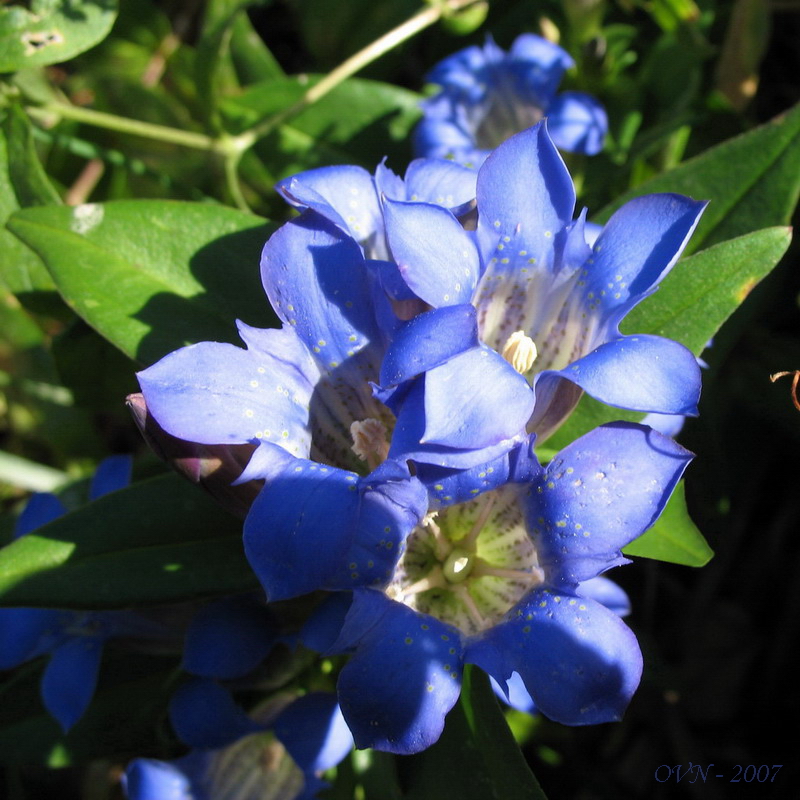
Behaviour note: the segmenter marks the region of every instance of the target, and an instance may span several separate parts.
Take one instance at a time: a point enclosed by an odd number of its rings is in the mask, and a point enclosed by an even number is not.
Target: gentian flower
[[[638,685],[643,661],[636,638],[617,613],[589,596],[588,582],[612,567],[627,563],[619,550],[647,529],[659,515],[691,456],[672,440],[639,424],[616,423],[598,428],[570,444],[543,469],[531,454],[531,443],[481,467],[460,471],[419,466],[421,479],[428,485],[436,514],[427,516],[407,539],[392,574],[386,582],[355,588],[349,605],[344,595],[334,595],[333,605],[305,635],[304,643],[330,653],[351,653],[338,680],[338,698],[357,745],[406,754],[423,750],[439,738],[446,714],[458,699],[463,664],[475,663],[494,678],[509,698],[519,680],[539,712],[567,725],[595,724],[619,719]],[[260,574],[269,595],[273,584],[283,586],[279,575],[266,570]],[[613,607],[620,598],[597,589]]]
[[[0,669],[9,669],[42,655],[50,655],[42,678],[41,691],[44,706],[65,731],[71,728],[84,713],[95,691],[103,648],[106,642],[112,637],[145,635],[153,632],[153,625],[132,612],[62,610],[39,608],[0,608]],[[32,496],[16,522],[15,538],[28,534],[67,513],[67,509],[55,494],[40,493]],[[131,459],[127,456],[112,456],[101,462],[91,481],[89,495],[90,501],[126,486],[130,481]]]
[[[442,87],[440,92],[422,103],[424,117],[416,129],[414,139],[416,153],[421,156],[447,158],[478,168],[491,151],[512,135],[532,126],[546,116],[555,145],[567,151],[594,155],[601,150],[608,125],[604,109],[596,99],[587,94],[574,91],[556,93],[564,72],[575,64],[572,59],[560,46],[533,34],[524,34],[516,38],[509,52],[502,51],[490,37],[483,47],[471,46],[441,61],[426,78]]]
[[[389,182],[378,172],[372,185],[365,172],[356,188],[353,168],[331,167],[294,176],[280,188],[296,204],[324,214],[340,229],[356,235],[343,221],[352,191],[370,199],[369,240],[383,244],[393,261],[375,267],[395,313],[408,323],[392,327],[380,377],[381,399],[391,406],[394,388],[424,373],[425,381],[417,381],[400,427],[431,443],[421,448],[395,435],[394,456],[404,452],[445,466],[464,467],[466,450],[473,465],[492,456],[484,448],[491,444],[507,448],[521,428],[538,434],[540,444],[565,420],[584,391],[608,405],[642,412],[685,416],[697,414],[701,374],[692,354],[681,344],[652,335],[621,336],[618,326],[627,312],[652,292],[675,264],[706,204],[672,193],[637,198],[619,209],[603,228],[585,223],[585,211],[576,220],[573,182],[542,123],[502,144],[480,170],[477,179],[477,224],[471,214],[468,231],[463,224],[464,188],[455,213],[442,203],[403,199],[384,192],[382,219],[374,213],[374,190]],[[460,397],[457,413],[469,409],[469,418],[439,419],[456,409],[450,399]],[[426,174],[421,161],[415,172]]]
[[[138,758],[129,764],[121,782],[127,800],[219,800],[224,797],[235,797],[241,800],[261,800],[266,796],[280,800],[310,800],[328,784],[319,777],[323,771],[338,764],[352,749],[352,738],[333,695],[322,693],[311,693],[294,700],[276,714],[276,702],[268,703],[254,714],[253,730],[223,747],[211,749],[193,749],[187,755],[173,761]]]

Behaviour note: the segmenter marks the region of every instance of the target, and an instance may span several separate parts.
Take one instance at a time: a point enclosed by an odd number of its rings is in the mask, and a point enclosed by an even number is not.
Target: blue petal
[[[631,611],[631,604],[630,599],[624,589],[613,581],[601,575],[583,582],[579,584],[576,591],[579,596],[589,598],[601,604],[621,617],[629,615]]]
[[[685,415],[666,414],[651,412],[642,419],[641,423],[667,436],[674,438],[680,433],[684,426],[686,419]]]
[[[50,522],[67,513],[67,509],[58,497],[50,493],[37,493],[32,495],[17,519],[14,531],[14,537],[18,538]]]
[[[270,600],[284,599],[319,589],[347,589],[353,586],[386,582],[399,556],[402,544],[427,510],[427,495],[421,483],[410,476],[407,466],[386,461],[367,477],[360,479],[355,474],[297,459],[294,466],[268,484],[257,498],[245,523],[244,534],[245,551]]]
[[[594,724],[620,720],[641,678],[642,658],[636,637],[617,615],[592,600],[541,588],[533,591],[509,615],[508,619],[483,634],[468,647],[466,660],[478,664],[502,683],[515,671],[519,673],[537,709],[555,721],[571,725]]]
[[[294,329],[325,372],[331,370],[352,359],[354,369],[372,371],[371,377],[377,374],[377,367],[370,367],[372,360],[378,360],[368,345],[378,341],[379,333],[372,308],[369,273],[359,245],[324,218],[312,211],[307,211],[278,229],[264,246],[261,261],[262,280],[268,296],[278,316]]]
[[[392,343],[387,349],[381,368],[380,379],[382,387],[389,387],[410,379],[429,369],[438,366],[452,357],[479,345],[476,312],[472,305],[464,304],[435,309],[414,317],[398,330]]]
[[[122,777],[122,787],[127,800],[202,800],[194,791],[190,779],[176,764],[154,759],[138,758],[129,763]]]
[[[515,39],[509,52],[509,66],[513,72],[523,78],[528,88],[535,91],[535,96],[547,106],[562,79],[564,71],[574,66],[574,61],[566,51],[554,43],[534,34],[522,34]]]
[[[411,754],[425,749],[438,739],[443,728],[445,716],[459,698],[462,667],[462,647],[459,631],[429,616],[419,614],[408,607],[390,600],[381,593],[369,590],[357,590],[340,639],[341,648],[356,650],[341,672],[337,688],[342,711],[359,749],[369,747],[400,754]]]
[[[549,582],[555,585],[573,585],[596,576],[613,566],[626,562],[619,550],[641,534],[655,522],[691,458],[691,454],[672,440],[641,425],[620,422],[601,426],[572,443],[553,458],[541,477],[534,482],[527,505],[528,527]]]
[[[463,449],[480,449],[517,436],[523,432],[534,407],[534,393],[527,381],[496,352],[486,347],[470,349],[425,373],[425,431],[422,442]]]
[[[282,712],[272,725],[273,730],[292,758],[304,773],[311,774],[336,766],[352,750],[353,738],[344,720],[335,695],[321,692],[312,692],[297,699]]]
[[[235,702],[227,690],[212,680],[204,678],[192,678],[181,685],[172,696],[168,709],[171,723],[178,737],[188,746],[212,749],[220,748],[244,736],[262,729],[253,722]]]
[[[557,374],[576,384],[593,397],[611,406],[639,411],[696,416],[701,386],[701,372],[693,353],[679,343],[662,337],[642,334],[633,336],[624,336],[603,344],[559,372],[542,372],[536,388],[543,391],[543,384]]]
[[[464,229],[451,212],[441,207],[425,203],[395,202],[387,200],[384,206],[384,212],[387,238],[392,255],[408,285],[416,295],[434,307],[469,303],[480,272],[479,258],[472,235]]]
[[[80,636],[69,639],[52,651],[51,657],[42,678],[41,689],[44,704],[47,709],[57,720],[64,731],[69,730],[84,713],[95,691],[103,645],[103,639]]]
[[[579,92],[563,92],[553,99],[548,109],[548,129],[555,145],[560,149],[570,152],[584,153],[588,155],[594,155],[601,151],[608,125],[605,109],[593,96]]]
[[[513,672],[510,677],[505,683],[505,687],[500,684],[494,677],[490,676],[490,680],[493,689],[498,697],[511,707],[519,711],[530,714],[534,714],[538,711],[518,672]]]
[[[282,180],[276,185],[276,189],[293,205],[301,209],[310,208],[328,219],[359,242],[364,242],[382,228],[382,215],[372,176],[360,166],[342,165],[313,169]]]
[[[272,616],[265,607],[248,598],[228,598],[207,605],[196,612],[187,631],[184,647],[183,667],[186,671],[202,677],[232,679],[245,675],[257,667],[267,655],[277,641],[276,626]]]
[[[291,329],[257,331],[241,325],[241,333],[249,348],[245,350],[230,344],[204,342],[175,351],[137,375],[150,413],[168,433],[189,441],[214,444],[270,441],[295,454],[307,454],[310,448],[309,409],[311,394],[318,372]]]
[[[270,602],[289,598],[323,588],[341,566],[350,548],[360,506],[358,475],[343,470],[319,465],[312,461],[298,460],[267,484],[253,504],[244,525],[244,545],[247,558],[265,590]]]
[[[407,464],[387,460],[368,476],[358,481],[361,500],[357,521],[352,532],[352,543],[341,570],[333,576],[324,588],[333,589],[348,589],[358,586],[382,586],[389,582],[407,537],[422,520],[428,508],[428,494],[423,484],[416,477],[411,477]]]
[[[431,203],[450,209],[460,208],[474,200],[476,195],[477,172],[447,159],[415,159],[409,165],[405,177],[407,197],[402,199]]]
[[[411,460],[418,463],[435,465],[449,469],[467,469],[494,460],[510,450],[527,436],[522,432],[518,435],[481,448],[461,448],[433,443],[422,443],[426,422],[425,404],[426,400],[425,384],[427,375],[407,385],[397,406],[392,405],[398,415],[393,434],[389,454],[390,458]]]
[[[320,653],[326,653],[333,645],[339,636],[346,616],[352,603],[352,594],[348,592],[338,592],[330,595],[314,609],[302,627],[300,634],[300,640],[304,646]]]
[[[493,251],[498,237],[508,236],[505,249],[497,253],[497,270],[507,254],[525,251],[525,262],[535,258],[537,264],[552,269],[554,248],[558,243],[563,231],[572,221],[575,199],[575,190],[570,176],[543,123],[512,137],[495,149],[478,173],[477,196],[479,215],[479,231],[483,231],[482,242],[491,242]],[[516,267],[509,262],[509,269]]]
[[[53,648],[63,636],[63,626],[73,618],[73,613],[56,610],[35,608],[0,608],[0,670],[10,669],[26,661],[36,657]]]
[[[109,457],[100,462],[90,484],[89,500],[94,500],[101,496],[128,486],[130,482],[132,466],[132,457],[128,455],[118,455]]]
[[[695,228],[706,204],[678,194],[654,194],[633,199],[616,211],[597,238],[592,256],[585,265],[584,294],[590,307],[600,307],[607,312],[618,308],[629,309],[667,274],[677,260]]]

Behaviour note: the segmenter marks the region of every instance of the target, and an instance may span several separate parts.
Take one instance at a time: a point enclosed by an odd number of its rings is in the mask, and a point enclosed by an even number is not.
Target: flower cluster
[[[473,46],[453,54],[438,64],[427,76],[428,81],[441,87],[439,92],[423,103],[423,118],[415,132],[415,149],[420,156],[448,158],[476,167],[480,166],[491,151],[512,135],[532,126],[547,116],[553,141],[562,150],[593,155],[601,150],[608,125],[604,108],[595,98],[582,92],[557,90],[565,71],[575,65],[567,52],[554,43],[533,34],[523,34],[516,39],[508,52],[500,49],[490,37],[483,47]]]
[[[676,195],[645,196],[620,208],[590,247],[585,234],[585,212],[575,215],[575,188],[543,122],[499,145],[476,175],[444,160],[415,161],[403,180],[382,165],[373,176],[355,167],[328,167],[284,182],[282,192],[303,212],[276,232],[264,247],[260,271],[267,297],[284,324],[280,330],[260,330],[238,323],[245,348],[205,341],[170,354],[138,375],[148,411],[169,435],[204,445],[251,445],[254,451],[238,482],[264,482],[243,525],[245,552],[271,602],[323,590],[332,593],[303,641],[321,651],[351,655],[338,678],[338,699],[357,746],[412,754],[435,742],[457,697],[464,663],[478,664],[504,688],[520,679],[539,711],[570,725],[618,719],[639,682],[642,658],[635,637],[615,612],[594,598],[597,575],[625,562],[620,550],[654,523],[691,457],[682,447],[646,426],[623,422],[600,427],[572,443],[543,466],[533,450],[569,415],[583,391],[614,407],[665,414],[695,414],[700,382],[695,357],[676,342],[650,335],[621,335],[619,321],[670,271],[696,224],[704,204]]]

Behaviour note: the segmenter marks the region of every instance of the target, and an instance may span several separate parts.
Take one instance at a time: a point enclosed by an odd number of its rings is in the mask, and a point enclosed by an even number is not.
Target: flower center
[[[435,515],[430,515],[410,535],[393,580],[386,590],[388,596],[420,612],[429,614],[458,628],[470,635],[492,626],[531,589],[544,580],[534,546],[525,528],[516,487],[505,487],[489,492],[475,500],[444,509]]]
[[[538,123],[544,116],[542,109],[528,100],[521,98],[513,87],[504,86],[491,92],[491,98],[475,131],[476,146],[484,150],[493,150],[513,135]]]

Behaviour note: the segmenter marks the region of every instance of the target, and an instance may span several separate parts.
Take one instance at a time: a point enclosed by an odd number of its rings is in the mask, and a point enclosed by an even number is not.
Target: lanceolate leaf
[[[715,146],[671,171],[650,180],[618,198],[597,216],[597,221],[605,223],[614,210],[635,196],[659,192],[677,192],[710,202],[689,244],[688,252],[767,227],[788,224],[800,194],[800,103],[784,114],[753,130]]]
[[[67,303],[88,323],[129,356],[147,365],[180,346],[199,340],[238,341],[234,321],[238,318],[252,325],[265,327],[276,323],[260,283],[259,266],[260,251],[273,228],[262,218],[210,204],[169,201],[132,200],[67,207],[29,208],[14,214],[7,227],[41,257]]]
[[[769,228],[721,243],[680,261],[655,293],[631,311],[622,323],[622,333],[650,333],[678,340],[698,356],[724,322],[741,304],[756,284],[776,265],[787,249],[791,238],[791,230],[787,228]],[[606,406],[584,395],[579,405],[567,421],[547,442],[547,447],[562,447],[600,424],[621,419],[640,421],[643,415]]]
[[[225,512],[199,489],[171,472],[103,496],[0,549],[0,605],[63,608],[110,608],[158,604],[259,588],[242,551],[241,522]]]

